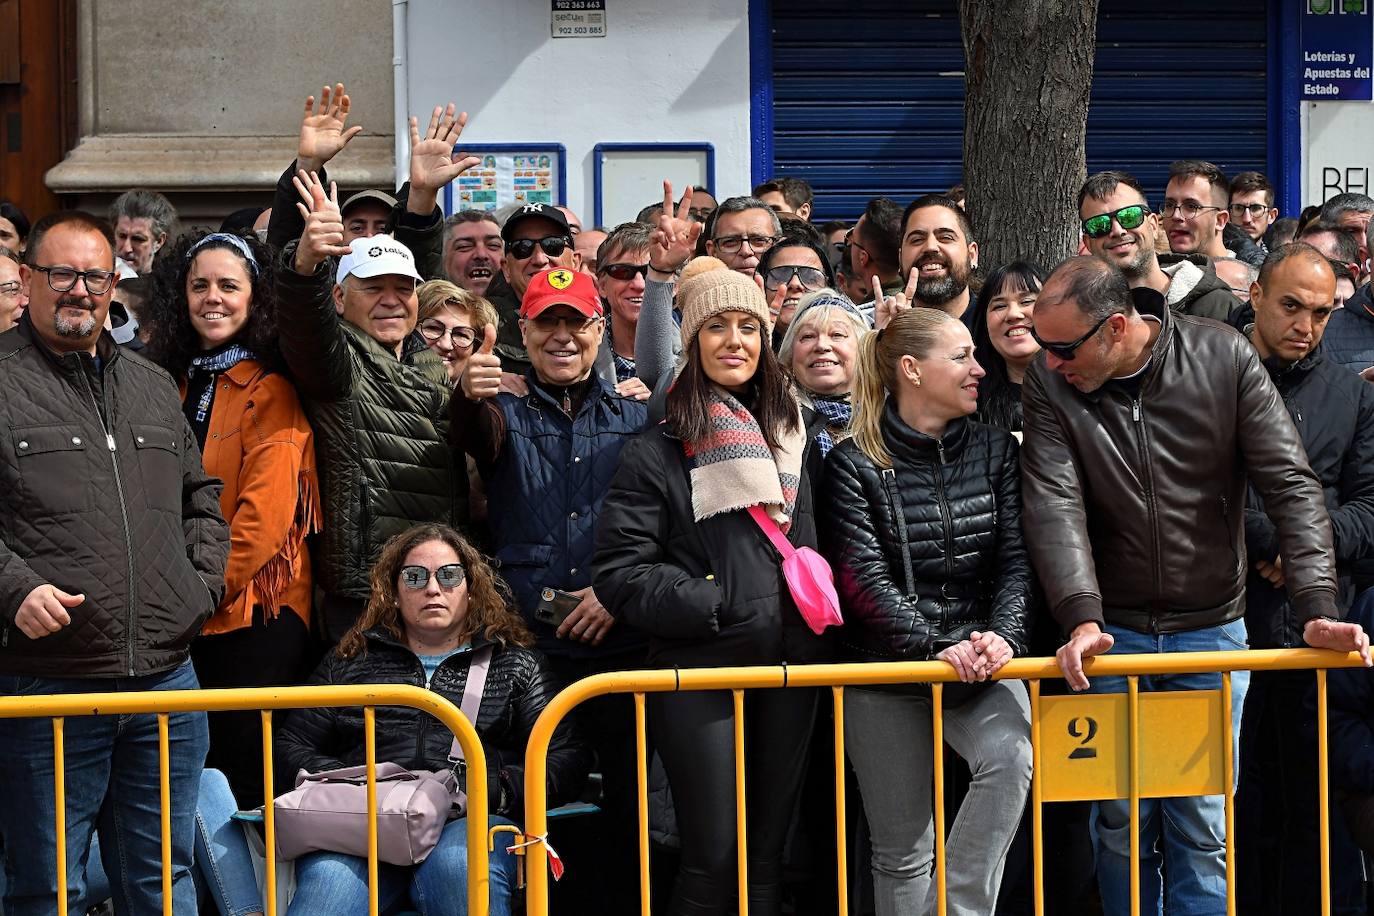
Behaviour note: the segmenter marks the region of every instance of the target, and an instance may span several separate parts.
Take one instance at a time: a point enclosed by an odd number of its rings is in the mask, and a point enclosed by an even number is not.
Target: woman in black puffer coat
[[[510,606],[506,589],[479,553],[452,528],[430,523],[397,535],[385,546],[374,569],[368,608],[311,677],[312,684],[405,684],[432,690],[460,706],[475,653],[488,645],[493,648],[475,726],[486,756],[488,800],[493,824],[523,819],[523,764],[529,732],[557,690],[543,657],[530,648],[534,638]],[[383,910],[406,894],[424,916],[462,912],[466,905],[466,825],[462,818],[448,823],[434,852],[412,869],[379,862],[380,904]],[[363,710],[352,707],[299,709],[288,715],[278,739],[279,755],[292,772],[336,769],[365,763]],[[289,914],[367,912],[367,859],[343,854],[314,852],[297,860],[297,891]],[[376,760],[419,770],[447,770],[454,735],[440,720],[413,708],[379,706],[375,713]],[[547,759],[549,808],[577,798],[591,765],[591,751],[572,733],[566,719],[555,731]],[[509,914],[515,860],[499,842],[491,858],[491,914]]]
[[[1031,773],[1028,698],[1021,682],[987,680],[1013,656],[1024,653],[1035,588],[1020,529],[1020,489],[1016,442],[1009,433],[967,419],[977,409],[978,381],[984,376],[965,325],[941,311],[920,308],[907,311],[862,342],[855,382],[855,436],[831,450],[816,513],[822,549],[832,564],[846,622],[842,641],[850,657],[866,661],[940,659],[951,663],[967,686],[945,689],[945,739],[970,765],[973,782],[951,830],[946,852],[949,914],[993,913],[1006,854],[1023,810]],[[934,913],[932,798],[931,700],[928,688],[901,687],[846,690],[846,748],[858,778],[872,835],[874,885],[879,914]]]

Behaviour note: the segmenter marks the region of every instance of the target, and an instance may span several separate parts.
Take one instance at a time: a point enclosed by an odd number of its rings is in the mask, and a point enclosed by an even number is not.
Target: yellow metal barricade
[[[173,713],[261,710],[265,807],[264,811],[265,847],[264,903],[266,916],[276,916],[276,868],[272,757],[272,710],[317,707],[364,707],[369,827],[368,845],[369,914],[378,916],[375,754],[375,706],[401,706],[420,710],[442,721],[457,737],[466,759],[468,785],[487,785],[485,755],[473,726],[451,702],[430,691],[406,685],[351,685],[335,686],[144,692],[12,697],[0,697],[0,718],[52,718],[54,739],[57,872],[57,914],[67,916],[67,868],[64,754],[64,720],[78,716],[156,714],[158,718],[160,760],[163,913],[172,916],[171,828],[168,753],[168,716]],[[488,801],[484,790],[467,795],[468,913],[483,916],[488,913],[489,871],[487,852]]]
[[[1326,668],[1361,666],[1360,656],[1305,649],[1104,656],[1085,661],[1087,677],[1125,676],[1127,693],[1041,696],[1041,681],[1063,679],[1053,658],[1012,659],[994,679],[1027,681],[1030,696],[1033,775],[1031,790],[1035,913],[1044,914],[1042,804],[1058,801],[1124,799],[1131,803],[1131,894],[1133,915],[1139,913],[1139,806],[1142,798],[1224,794],[1225,798],[1228,915],[1235,916],[1233,827],[1234,783],[1231,671],[1314,670],[1317,685],[1320,833],[1322,916],[1330,913],[1328,776]],[[837,913],[848,914],[844,766],[844,687],[927,682],[932,689],[935,856],[938,914],[946,913],[945,823],[942,708],[944,683],[958,681],[952,667],[942,661],[635,671],[598,675],[572,684],[552,701],[536,723],[529,742],[525,770],[528,916],[548,916],[546,757],[554,729],[578,705],[600,695],[626,693],[634,694],[638,765],[641,914],[650,914],[648,805],[645,751],[645,694],[677,691],[730,690],[734,697],[739,913],[747,916],[746,803],[744,791],[743,690],[830,687],[834,704],[837,883]],[[1221,690],[1141,692],[1139,676],[1220,673]]]

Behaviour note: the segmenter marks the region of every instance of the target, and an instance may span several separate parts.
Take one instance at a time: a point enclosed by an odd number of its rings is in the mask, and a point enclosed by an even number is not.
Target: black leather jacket
[[[536,720],[558,690],[542,656],[533,650],[497,644],[494,651],[475,726],[486,753],[490,811],[519,820],[523,807],[523,766],[527,740]],[[291,775],[302,769],[315,772],[365,763],[363,712],[360,707],[298,709],[287,715],[278,739],[278,759]],[[453,733],[434,717],[413,708],[379,706],[376,710],[376,761],[396,763],[408,769],[446,770]],[[352,658],[341,657],[335,649],[323,660],[310,679],[310,684],[404,684],[425,688],[425,674],[418,656],[382,628],[368,631],[366,651]],[[593,759],[589,749],[566,720],[556,728],[549,750],[547,768],[548,803],[551,808],[575,799],[580,793]],[[478,637],[471,648],[449,657],[438,667],[428,688],[460,706],[473,650],[489,642]]]
[[[1025,654],[1035,586],[1020,527],[1020,486],[1016,440],[1007,432],[965,419],[955,420],[938,441],[905,425],[889,400],[882,422],[883,437],[895,466],[889,471],[877,467],[852,438],[834,447],[828,457],[817,512],[822,551],[832,564],[846,624],[842,643],[857,657],[869,661],[924,659],[970,636],[970,632],[990,629],[1002,636],[1019,656]],[[915,594],[905,584],[909,563]]]
[[[1053,613],[1066,632],[1089,620],[1151,633],[1187,631],[1220,625],[1244,615],[1246,568],[1243,531],[1246,479],[1252,480],[1276,526],[1290,600],[1300,621],[1313,616],[1337,616],[1332,534],[1319,483],[1308,464],[1300,440],[1279,395],[1250,343],[1233,329],[1205,319],[1174,313],[1155,303],[1147,309],[1163,323],[1137,394],[1114,382],[1084,395],[1047,367],[1043,355],[1037,358],[1023,382],[1024,442],[1022,455],[1023,525],[1030,553]]]

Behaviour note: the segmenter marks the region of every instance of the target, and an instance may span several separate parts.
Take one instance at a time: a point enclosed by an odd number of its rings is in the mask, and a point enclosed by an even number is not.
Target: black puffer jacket
[[[1324,333],[1322,346],[1327,359],[1357,373],[1374,365],[1374,298],[1371,294],[1371,287],[1368,283],[1358,289],[1353,297],[1345,302],[1344,307],[1335,311],[1331,316]]]
[[[650,635],[649,663],[654,666],[710,666],[824,662],[831,657],[830,633],[817,637],[807,627],[793,601],[781,569],[781,557],[745,510],[737,510],[695,522],[687,458],[682,443],[666,424],[653,427],[631,440],[620,453],[620,464],[604,500],[596,528],[593,587],[602,604],[618,618]],[[807,443],[799,489],[788,537],[794,546],[817,546],[811,482],[823,468],[813,439],[819,420],[809,413]]]
[[[990,629],[1002,636],[1018,656],[1026,654],[1035,586],[1020,527],[1020,483],[1016,440],[1007,432],[962,418],[951,423],[942,439],[936,440],[905,425],[889,400],[882,422],[883,439],[893,459],[893,471],[881,470],[850,438],[829,453],[817,511],[823,551],[832,564],[846,622],[843,640],[846,648],[864,661],[926,659],[978,631]],[[908,554],[915,594],[908,592],[904,550]]]
[[[475,726],[486,753],[490,811],[520,820],[523,807],[523,766],[528,738],[537,719],[558,690],[542,656],[532,650],[498,644],[494,650]],[[365,763],[363,713],[360,707],[299,709],[288,714],[278,739],[279,762],[293,775],[301,768],[314,772]],[[380,706],[376,712],[376,761],[395,763],[409,769],[445,770],[453,738],[452,732],[434,717],[411,708]],[[383,629],[369,630],[365,652],[353,658],[342,658],[335,649],[323,660],[310,679],[310,684],[401,684],[426,687],[424,670],[418,656]],[[566,719],[555,731],[548,755],[547,802],[551,808],[577,798],[593,761],[590,751]],[[473,650],[489,642],[478,637],[472,647],[446,659],[436,670],[429,688],[460,706]]]
[[[1355,592],[1352,577],[1356,561],[1374,559],[1374,386],[1327,358],[1322,345],[1312,355],[1285,367],[1273,359],[1263,361],[1303,442],[1308,461],[1320,482],[1333,531],[1341,607],[1347,610]],[[1303,647],[1302,624],[1291,608],[1286,591],[1274,587],[1253,568],[1258,560],[1272,561],[1280,554],[1276,527],[1264,512],[1263,500],[1253,485],[1249,490],[1245,521],[1246,545],[1251,568],[1248,573],[1246,620],[1250,644],[1253,648]]]
[[[18,326],[0,335],[0,604],[0,674],[81,678],[141,676],[170,670],[186,660],[190,643],[219,601],[228,549],[228,530],[219,510],[220,481],[207,475],[170,375],[150,362],[117,346],[108,333],[100,335],[97,349],[103,368],[87,353],[56,355],[40,341],[26,312]],[[86,599],[70,611],[71,623],[55,633],[32,641],[13,622],[28,592],[45,583]]]

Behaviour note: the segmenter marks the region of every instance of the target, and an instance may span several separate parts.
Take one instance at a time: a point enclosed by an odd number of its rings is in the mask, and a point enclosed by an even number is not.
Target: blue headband
[[[221,243],[226,244],[235,249],[248,263],[251,273],[256,277],[259,272],[259,266],[251,249],[242,237],[228,233],[216,232],[205,236],[193,244],[187,253],[186,257],[188,262],[202,249],[212,243]]]

